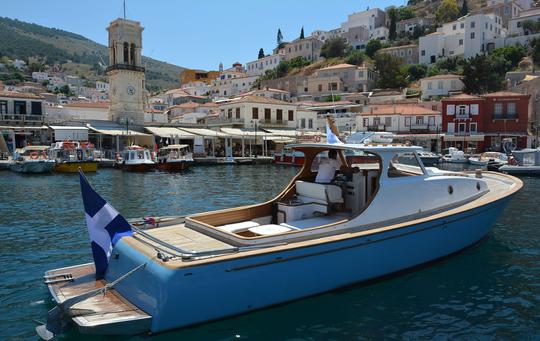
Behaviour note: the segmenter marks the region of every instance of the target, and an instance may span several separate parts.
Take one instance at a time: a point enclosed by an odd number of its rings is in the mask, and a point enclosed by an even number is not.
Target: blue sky
[[[304,26],[306,36],[316,29],[330,29],[339,27],[341,23],[347,19],[347,14],[375,7],[384,8],[391,5],[405,5],[406,0],[355,1],[351,0],[265,0],[261,1],[229,0],[168,1],[162,0],[126,0],[127,18],[141,21],[145,28],[143,35],[143,55],[189,68],[216,69],[220,61],[227,67],[237,60],[243,63],[256,59],[260,47],[269,54],[276,43],[277,28],[281,28],[285,40],[291,40],[298,37],[301,27]],[[109,22],[122,15],[122,0],[94,0],[90,1],[56,0],[41,1],[35,0],[19,0],[17,1],[3,1],[0,16],[14,18],[50,27],[54,27],[80,34],[99,43],[106,44],[107,36],[105,29]]]

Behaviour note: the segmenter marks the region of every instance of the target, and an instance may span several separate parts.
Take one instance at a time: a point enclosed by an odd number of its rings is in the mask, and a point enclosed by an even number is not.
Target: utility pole
[[[125,21],[126,18],[126,7],[125,0],[123,2],[123,15]]]

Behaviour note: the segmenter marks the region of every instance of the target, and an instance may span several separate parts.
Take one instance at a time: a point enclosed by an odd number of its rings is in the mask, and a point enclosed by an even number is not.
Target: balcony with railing
[[[519,118],[519,115],[516,113],[499,113],[495,112],[492,117],[493,117],[494,120],[515,120]]]
[[[0,114],[0,121],[2,124],[11,125],[25,124],[36,125],[41,124],[43,121],[43,115],[38,115],[30,114],[26,115],[16,114]]]

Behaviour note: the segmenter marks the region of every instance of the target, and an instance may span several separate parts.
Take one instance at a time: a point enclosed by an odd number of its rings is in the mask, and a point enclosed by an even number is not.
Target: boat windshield
[[[423,175],[424,173],[422,168],[421,161],[417,157],[415,153],[409,152],[403,153],[396,153],[391,160],[389,165],[387,174],[389,178],[397,177],[412,176]]]

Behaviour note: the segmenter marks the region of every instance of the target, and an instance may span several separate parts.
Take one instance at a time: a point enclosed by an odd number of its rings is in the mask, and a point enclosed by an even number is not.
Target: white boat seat
[[[284,226],[275,224],[265,224],[267,225],[262,225],[250,228],[249,227],[249,231],[255,234],[263,236],[273,235],[288,232],[294,229],[296,229]]]
[[[241,222],[232,224],[228,224],[220,226],[217,226],[217,228],[230,233],[235,233],[243,231],[247,231],[250,228],[255,227],[261,225],[253,221],[243,221],[245,222]]]
[[[304,203],[313,202],[324,204],[329,205],[327,204],[343,203],[342,191],[341,187],[335,185],[327,184],[322,184],[298,180],[295,184],[296,184],[296,190],[297,198]]]

